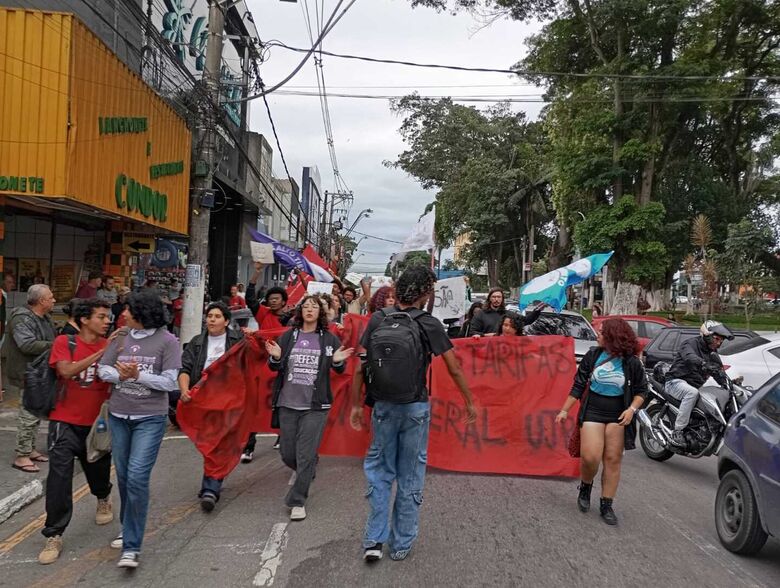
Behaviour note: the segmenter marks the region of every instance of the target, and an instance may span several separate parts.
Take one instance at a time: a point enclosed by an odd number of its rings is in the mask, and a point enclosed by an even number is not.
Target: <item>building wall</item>
[[[145,11],[146,2],[142,0],[65,0],[0,0],[0,6],[31,10],[54,11],[74,14],[107,45],[116,56],[136,72],[140,72],[140,49],[143,45],[142,29],[132,10],[130,3],[137,5],[139,11]]]

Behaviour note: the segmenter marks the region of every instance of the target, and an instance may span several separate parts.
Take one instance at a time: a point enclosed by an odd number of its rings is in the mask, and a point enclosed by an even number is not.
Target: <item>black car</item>
[[[644,365],[647,370],[651,370],[659,362],[671,363],[676,352],[684,341],[700,335],[699,327],[676,326],[664,328],[648,343],[643,352]],[[751,340],[761,337],[754,331],[731,329],[735,337],[733,341],[725,340],[718,353],[725,356],[732,352],[741,351],[751,346]]]

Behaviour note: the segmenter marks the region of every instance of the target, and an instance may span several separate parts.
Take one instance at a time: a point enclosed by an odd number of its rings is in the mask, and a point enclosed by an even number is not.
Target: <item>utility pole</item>
[[[214,171],[217,161],[216,116],[215,109],[220,103],[220,72],[223,46],[224,26],[224,15],[220,0],[211,0],[209,11],[208,36],[205,68],[202,79],[207,97],[208,103],[202,104],[202,110],[196,134],[196,145],[202,145],[193,166],[194,172],[191,184],[191,193],[190,246],[185,281],[185,294],[182,319],[181,342],[186,343],[202,331],[203,304],[204,300],[206,272],[208,257],[210,213],[213,202],[212,192]]]

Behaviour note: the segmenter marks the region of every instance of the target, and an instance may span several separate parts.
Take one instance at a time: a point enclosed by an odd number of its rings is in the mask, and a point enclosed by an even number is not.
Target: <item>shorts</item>
[[[596,393],[591,390],[588,396],[583,422],[593,422],[607,424],[619,422],[620,416],[625,409],[624,400],[624,396],[608,396]]]

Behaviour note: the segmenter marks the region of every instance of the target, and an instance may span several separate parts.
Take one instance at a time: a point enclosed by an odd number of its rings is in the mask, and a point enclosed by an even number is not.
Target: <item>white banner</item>
[[[405,241],[400,251],[402,252],[415,251],[427,251],[435,247],[434,233],[435,215],[435,210],[424,216],[415,226],[412,231]]]
[[[467,285],[464,276],[440,280],[436,282],[434,294],[435,300],[432,314],[442,322],[446,319],[460,318],[464,316],[468,310],[467,289]]]

